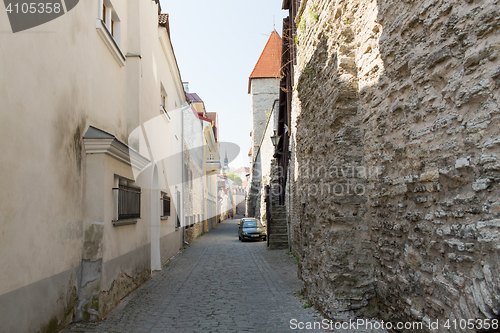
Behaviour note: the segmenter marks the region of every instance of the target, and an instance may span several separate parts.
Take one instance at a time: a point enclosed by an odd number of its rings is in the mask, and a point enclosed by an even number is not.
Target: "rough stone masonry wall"
[[[293,145],[290,194],[293,248],[303,247],[300,273],[313,302],[331,317],[376,313],[385,320],[470,319],[492,317],[500,313],[500,165],[498,158],[500,151],[499,108],[500,90],[500,13],[498,0],[371,0],[309,0],[301,18],[299,29],[293,120],[296,126],[292,133]],[[340,186],[334,194],[315,190],[313,185],[344,184],[350,181],[355,194],[340,193]],[[316,171],[322,165],[328,172]]]

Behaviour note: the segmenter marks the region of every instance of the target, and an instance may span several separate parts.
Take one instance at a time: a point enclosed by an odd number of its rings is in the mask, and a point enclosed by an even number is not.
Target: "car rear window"
[[[243,224],[243,228],[260,227],[261,227],[261,225],[259,221],[255,221],[255,220],[253,221],[244,221]]]

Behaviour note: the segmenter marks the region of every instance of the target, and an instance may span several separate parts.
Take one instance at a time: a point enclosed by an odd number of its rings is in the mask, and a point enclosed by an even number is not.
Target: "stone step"
[[[270,226],[268,227],[276,227],[283,228],[287,228],[287,223],[272,223],[268,225]]]
[[[287,229],[288,227],[286,223],[278,223],[280,224],[275,223],[271,223],[269,226],[269,228],[270,228],[273,229],[271,228],[277,229],[275,228],[283,229]]]
[[[288,242],[288,235],[286,234],[272,234],[268,235],[270,241]]]
[[[283,207],[279,207],[273,206],[272,209],[273,214],[276,213],[281,213],[286,214],[286,209],[283,205]]]
[[[288,231],[287,228],[270,228],[268,232],[269,232],[270,236],[271,234],[276,235],[288,235]]]
[[[287,220],[286,214],[280,214],[282,213],[278,214],[274,213],[272,215],[273,221],[274,219]]]
[[[279,249],[287,249],[288,247],[288,242],[272,241],[270,241],[269,244],[269,248],[270,250]]]

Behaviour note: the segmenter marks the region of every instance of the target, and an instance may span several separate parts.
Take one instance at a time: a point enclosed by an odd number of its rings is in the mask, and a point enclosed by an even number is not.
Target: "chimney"
[[[189,93],[189,82],[183,82],[183,86],[186,93]]]

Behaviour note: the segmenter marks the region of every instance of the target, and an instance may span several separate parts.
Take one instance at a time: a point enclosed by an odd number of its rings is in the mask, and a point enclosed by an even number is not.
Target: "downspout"
[[[207,233],[208,231],[208,212],[207,207],[208,193],[209,195],[207,184],[207,172],[206,174],[207,166],[207,160],[206,147],[208,144],[207,137],[206,139],[206,134],[213,128],[214,124],[213,120],[210,126],[204,133],[204,138],[207,144],[205,145],[204,146],[204,154],[205,174],[205,178],[204,176],[205,184],[205,194],[206,192],[205,201],[205,227]]]
[[[181,199],[182,205],[182,214],[181,227],[182,227],[183,231],[183,244],[185,244],[189,245],[189,244],[186,240],[186,225],[182,226],[184,223],[185,219],[185,206],[184,202],[185,198],[185,188],[184,169],[184,148],[185,150],[184,139],[184,108],[181,108],[182,112],[181,113],[181,142],[182,140],[181,147],[182,155],[181,160],[182,166],[181,170],[182,178],[182,201]]]

